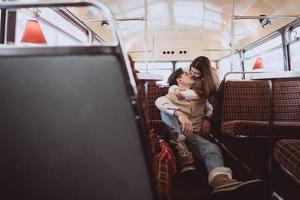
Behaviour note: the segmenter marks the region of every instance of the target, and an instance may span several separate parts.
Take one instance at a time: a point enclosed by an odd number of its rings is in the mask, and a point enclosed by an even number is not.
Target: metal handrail
[[[224,75],[224,79],[223,80],[225,81],[227,76],[229,75],[236,74],[243,74],[241,75],[250,74],[256,74],[267,73],[269,72],[252,72],[248,71],[247,73],[247,71],[243,72],[242,71],[240,72],[228,72]]]
[[[111,22],[109,24],[112,31],[113,37],[113,41],[112,46],[117,46],[119,42],[119,38],[115,28],[116,26],[116,21],[115,21],[113,16],[109,9],[102,3],[98,1],[94,0],[75,0],[77,1],[71,0],[53,0],[49,1],[29,2],[0,2],[0,9],[11,9],[26,8],[47,7],[63,7],[74,6],[78,7],[83,6],[94,6],[102,10],[107,18],[107,21]]]
[[[267,19],[265,18],[272,19],[300,19],[300,16],[298,15],[276,15],[260,16],[240,16],[237,15],[233,16],[234,21],[235,20],[246,19]]]

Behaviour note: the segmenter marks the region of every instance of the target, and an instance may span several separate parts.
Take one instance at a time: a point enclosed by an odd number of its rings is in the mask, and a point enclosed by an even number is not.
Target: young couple
[[[239,199],[243,198],[250,199],[261,199],[270,196],[271,192],[266,182],[257,179],[244,182],[238,181],[232,178],[232,172],[230,168],[224,166],[222,154],[218,146],[205,138],[210,132],[210,118],[212,114],[213,107],[210,105],[215,103],[215,97],[218,89],[219,83],[218,77],[211,66],[210,60],[206,57],[200,56],[193,61],[190,66],[189,72],[185,72],[182,68],[178,69],[171,74],[168,80],[170,86],[168,94],[157,99],[155,104],[160,111],[162,119],[170,129],[171,136],[175,138],[179,137],[183,138],[195,157],[204,161],[208,174],[208,182],[213,188],[211,199]],[[182,133],[185,137],[181,137]]]

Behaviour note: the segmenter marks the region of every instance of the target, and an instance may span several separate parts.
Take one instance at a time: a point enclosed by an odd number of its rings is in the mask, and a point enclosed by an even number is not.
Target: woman
[[[195,81],[195,82],[193,86],[195,92],[200,94],[204,93],[206,97],[213,106],[214,106],[216,99],[216,97],[215,97],[219,87],[219,80],[216,71],[212,68],[210,60],[206,57],[205,56],[201,56],[199,57],[198,57],[191,63],[189,73],[190,71],[190,75]]]

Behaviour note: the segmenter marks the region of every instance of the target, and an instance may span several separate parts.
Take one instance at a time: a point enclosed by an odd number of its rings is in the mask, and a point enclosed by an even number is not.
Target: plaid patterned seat
[[[259,129],[264,126],[264,122],[268,122],[269,118],[270,103],[269,96],[269,89],[268,85],[266,81],[248,81],[226,81],[224,86],[223,109],[222,121],[221,130],[222,134],[239,135],[255,135],[266,134],[269,132]]]
[[[258,137],[263,136],[261,137],[269,136],[270,132],[269,121],[261,121],[241,120],[232,120],[234,121],[229,121],[222,123],[222,133],[231,136],[253,136]],[[288,138],[295,138],[299,137],[300,123],[300,122],[286,122],[280,121],[282,122],[274,122],[274,127],[273,136],[283,137]]]
[[[274,121],[283,121],[300,122],[300,79],[296,79],[292,80],[276,80],[274,83],[274,96],[275,94],[274,101]]]
[[[147,104],[149,119],[152,120],[161,120],[160,113],[160,111],[156,108],[155,103],[156,99],[161,96],[160,89],[155,82],[156,81],[148,81],[147,88],[147,94],[146,96],[147,100]]]
[[[221,130],[222,134],[234,136],[257,136],[255,137],[268,136],[270,133],[269,123],[270,115],[270,89],[267,81],[248,80],[246,81],[229,81],[225,82],[224,91],[223,114],[222,119]],[[300,137],[299,131],[300,127],[300,80],[276,80],[274,83],[274,127],[273,132],[274,136],[295,138]]]
[[[172,178],[176,173],[176,166],[175,157],[167,143],[163,140],[158,138],[158,137],[154,129],[152,129],[149,133],[149,135],[151,150],[153,157],[152,157],[155,188],[156,193],[158,197],[157,199],[164,200],[169,200],[173,198],[171,198],[172,186]]]
[[[147,98],[146,102],[147,104],[148,116],[150,124],[150,127],[155,129],[156,130],[158,134],[163,135],[167,133],[168,134],[169,132],[167,126],[162,122],[159,109],[156,108],[155,103],[156,99],[161,96],[161,90],[158,86],[155,81],[148,81],[146,89],[147,89],[147,93],[146,98]]]
[[[300,183],[300,140],[289,139],[285,139],[278,141],[275,146],[274,155],[275,160],[279,163],[281,168],[285,170],[290,175],[299,183]]]

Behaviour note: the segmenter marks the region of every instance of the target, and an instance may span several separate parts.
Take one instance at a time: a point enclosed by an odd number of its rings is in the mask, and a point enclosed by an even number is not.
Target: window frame
[[[300,27],[300,20],[297,20],[293,22],[286,27],[286,35],[285,39],[286,41],[287,51],[288,57],[287,55],[288,63],[288,69],[289,71],[293,71],[292,60],[291,49],[291,45],[296,44],[294,43],[300,42],[300,37],[296,38],[295,40],[291,40],[291,34],[292,30],[293,30]]]
[[[246,71],[245,72],[246,67],[245,64],[247,61],[257,57],[260,57],[265,54],[268,54],[279,49],[282,49],[282,59],[283,57],[282,64],[282,71],[285,71],[285,57],[283,52],[284,48],[284,45],[285,41],[283,41],[282,32],[281,34],[280,30],[278,30],[264,37],[250,45],[242,49],[241,50],[243,54],[243,69],[245,73]],[[246,52],[266,43],[270,41],[277,37],[281,38],[281,44],[278,46],[273,47],[269,49],[253,55],[249,57],[247,57],[245,56]],[[254,70],[251,70],[247,72],[251,72]]]

